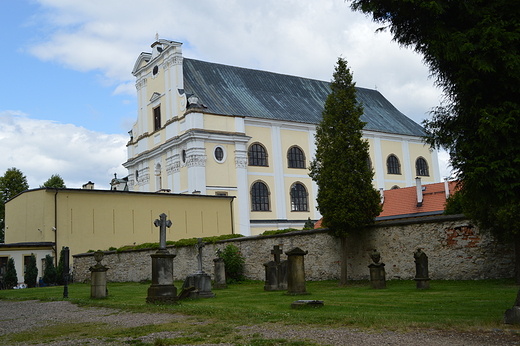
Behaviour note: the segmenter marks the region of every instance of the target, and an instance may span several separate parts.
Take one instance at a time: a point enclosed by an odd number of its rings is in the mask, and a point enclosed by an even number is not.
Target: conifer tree
[[[57,267],[57,272],[56,283],[59,285],[64,285],[65,281],[63,276],[64,266],[64,247],[61,248],[59,259]]]
[[[38,270],[36,262],[36,258],[34,254],[31,254],[29,262],[27,266],[26,271],[24,275],[24,281],[28,288],[31,288],[36,287],[38,275]]]
[[[11,289],[16,286],[18,285],[18,281],[17,274],[15,266],[15,263],[13,258],[9,258],[7,265],[6,273],[4,279],[5,287],[9,289]]]
[[[45,268],[43,278],[43,282],[48,285],[54,285],[56,284],[57,274],[56,268],[54,265],[53,257],[49,255],[46,255],[45,260]]]
[[[328,228],[331,234],[340,238],[342,255],[341,266],[340,285],[346,284],[347,273],[346,256],[347,234],[358,234],[364,231],[367,225],[372,224],[381,211],[379,192],[374,189],[372,182],[374,173],[369,164],[368,141],[362,138],[362,131],[365,124],[360,118],[363,113],[363,106],[357,101],[355,84],[345,59],[339,58],[336,66],[331,85],[331,92],[325,103],[322,120],[316,128],[316,152],[315,159],[311,162],[310,175],[319,187],[317,198],[318,208],[323,217],[322,225]]]

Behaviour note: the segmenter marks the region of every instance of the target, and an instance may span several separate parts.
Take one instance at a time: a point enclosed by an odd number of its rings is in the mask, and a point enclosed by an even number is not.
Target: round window
[[[214,153],[216,161],[221,162],[223,161],[224,157],[224,152],[222,147],[216,147]]]

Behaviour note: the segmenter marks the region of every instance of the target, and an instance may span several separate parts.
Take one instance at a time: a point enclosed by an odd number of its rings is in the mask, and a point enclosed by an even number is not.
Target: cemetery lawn
[[[309,325],[335,327],[350,327],[360,329],[384,329],[405,331],[416,328],[431,328],[445,330],[458,330],[462,331],[499,328],[510,328],[502,323],[504,312],[514,304],[519,287],[515,285],[513,279],[501,280],[459,281],[431,281],[429,290],[416,290],[414,280],[387,281],[387,289],[377,290],[371,289],[369,281],[353,282],[344,287],[339,287],[337,281],[306,282],[309,295],[294,296],[284,295],[284,291],[264,291],[262,281],[251,281],[231,285],[226,289],[214,290],[215,298],[182,301],[177,305],[151,305],[145,303],[149,283],[108,283],[109,297],[104,299],[90,299],[90,284],[70,284],[68,290],[70,298],[63,299],[63,286],[0,291],[0,299],[9,300],[39,300],[43,301],[66,300],[79,305],[112,308],[135,312],[165,312],[178,313],[191,316],[199,320],[208,320],[232,326],[253,325],[264,323],[272,323],[304,326]],[[291,309],[291,302],[302,299],[307,300],[324,300],[324,306],[320,308]],[[175,282],[176,286],[180,292],[181,282]]]

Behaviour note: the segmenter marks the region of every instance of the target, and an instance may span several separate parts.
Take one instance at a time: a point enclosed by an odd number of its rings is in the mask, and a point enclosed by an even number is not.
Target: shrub
[[[221,257],[224,261],[225,265],[226,279],[227,283],[233,283],[238,282],[246,280],[243,275],[243,268],[245,260],[240,251],[238,247],[232,244],[228,244],[221,253]]]
[[[5,275],[4,280],[6,288],[11,289],[16,286],[17,286],[18,282],[17,274],[15,266],[14,259],[13,258],[9,258],[7,266],[6,274]]]
[[[36,263],[36,258],[34,254],[31,254],[28,265],[27,265],[25,274],[24,275],[24,281],[28,288],[31,288],[36,287],[38,275],[38,269]]]
[[[54,260],[52,256],[48,255],[46,255],[45,260],[45,268],[43,278],[42,278],[44,283],[48,285],[54,285],[56,284],[57,276],[57,271],[54,265]]]

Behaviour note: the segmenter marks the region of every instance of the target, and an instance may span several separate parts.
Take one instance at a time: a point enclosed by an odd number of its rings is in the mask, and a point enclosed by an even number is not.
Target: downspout
[[[234,229],[234,218],[233,207],[233,203],[234,197],[233,197],[230,202],[231,219],[231,222],[232,234],[235,234]]]

